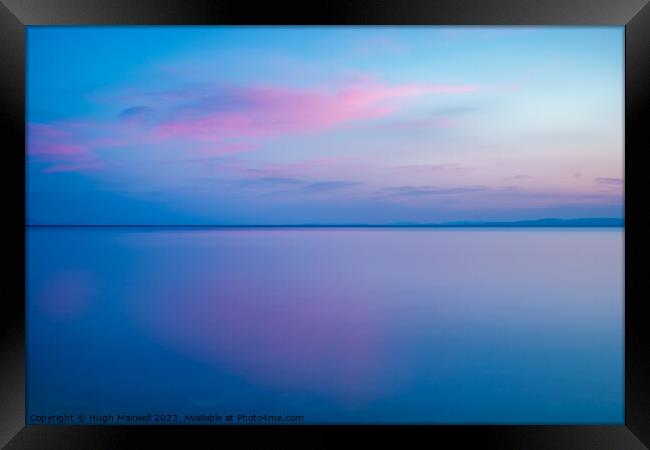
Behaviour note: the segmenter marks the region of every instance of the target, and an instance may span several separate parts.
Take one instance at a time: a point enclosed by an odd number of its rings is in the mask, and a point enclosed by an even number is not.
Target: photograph
[[[624,423],[623,296],[624,292],[623,247],[623,27],[56,27],[28,27],[26,40],[27,382],[29,424],[71,414],[90,424],[147,420],[187,424],[224,421],[298,422],[307,424]]]
[[[650,341],[648,330],[644,155],[650,100],[650,0],[461,0],[400,0],[253,4],[221,0],[0,0],[0,121],[6,158],[3,178],[6,269],[0,325],[0,449],[101,450],[148,448],[336,448],[359,439],[365,446],[467,448],[503,450],[647,450],[650,446]]]

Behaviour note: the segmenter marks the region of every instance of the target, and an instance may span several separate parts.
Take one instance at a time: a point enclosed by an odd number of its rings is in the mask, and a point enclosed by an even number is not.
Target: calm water
[[[203,230],[159,229],[29,229],[28,234],[28,414],[243,414],[302,415],[307,423],[623,423],[623,231],[619,229],[261,229]]]

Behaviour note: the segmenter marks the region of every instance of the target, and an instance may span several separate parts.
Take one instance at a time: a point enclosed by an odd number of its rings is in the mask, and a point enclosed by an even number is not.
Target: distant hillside
[[[541,218],[543,219],[502,222],[490,222],[486,221],[468,222],[448,222],[443,225],[452,226],[490,226],[513,227],[624,227],[624,219],[620,218],[588,218],[570,219],[548,218]]]

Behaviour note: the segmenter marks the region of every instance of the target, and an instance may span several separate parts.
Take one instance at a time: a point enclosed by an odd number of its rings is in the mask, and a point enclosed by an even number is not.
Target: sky
[[[57,27],[29,26],[27,32],[27,144],[26,155],[27,221],[31,224],[199,224],[232,225],[429,223],[452,221],[501,221],[546,218],[623,217],[624,27],[231,27],[219,26]]]

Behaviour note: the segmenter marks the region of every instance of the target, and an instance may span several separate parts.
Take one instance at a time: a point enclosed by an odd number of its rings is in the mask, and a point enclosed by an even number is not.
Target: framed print
[[[125,448],[237,437],[247,447],[255,440],[320,447],[340,431],[359,433],[367,439],[407,438],[416,432],[432,442],[452,439],[462,445],[510,449],[646,448],[650,440],[648,315],[644,307],[641,155],[647,95],[650,7],[643,1],[606,2],[424,1],[255,6],[227,1],[154,2],[2,1],[2,62],[3,134],[6,140],[10,293],[4,301],[2,444],[9,448]]]

